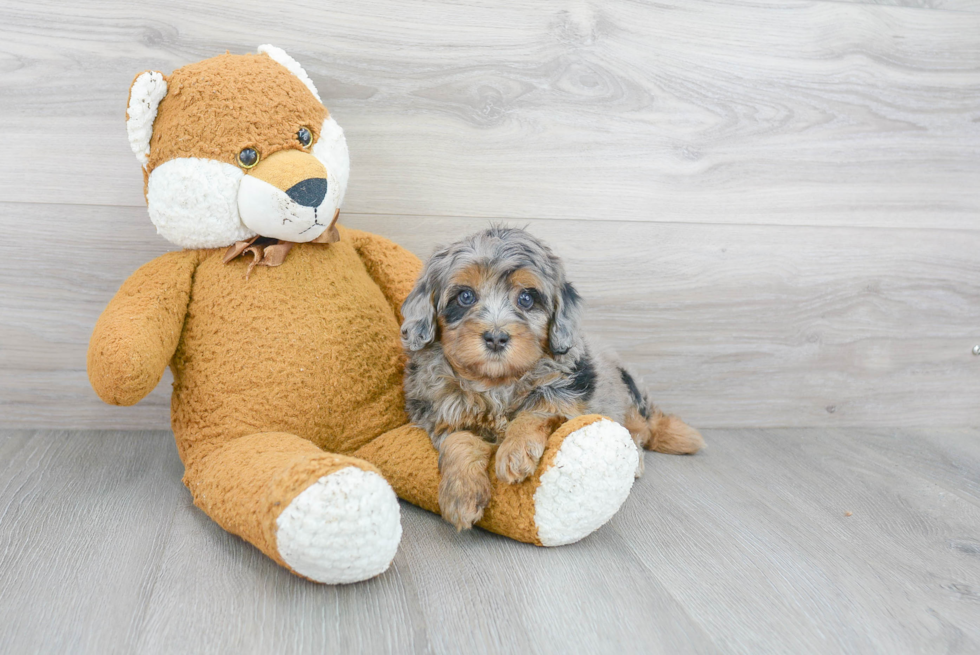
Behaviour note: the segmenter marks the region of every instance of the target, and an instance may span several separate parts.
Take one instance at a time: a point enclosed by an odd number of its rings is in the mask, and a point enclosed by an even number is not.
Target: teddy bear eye
[[[259,154],[252,148],[245,148],[238,154],[238,162],[242,167],[247,169],[255,166],[259,160]]]
[[[308,148],[311,144],[313,139],[312,134],[307,127],[301,127],[297,133],[297,138],[298,140],[304,148]]]

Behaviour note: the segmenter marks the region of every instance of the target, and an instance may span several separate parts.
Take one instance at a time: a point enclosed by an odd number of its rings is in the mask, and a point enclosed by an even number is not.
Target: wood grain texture
[[[655,401],[702,426],[893,425],[978,425],[980,414],[974,399],[980,396],[980,359],[971,355],[972,339],[980,339],[980,232],[967,231],[702,225],[579,221],[523,221],[530,231],[553,245],[587,302],[586,327],[616,349],[644,377]],[[347,222],[387,235],[423,256],[431,253],[430,241],[448,243],[463,233],[486,227],[488,221],[359,216]]]
[[[807,425],[968,426],[980,424],[980,360],[969,352],[980,333],[980,231],[701,225],[568,221],[516,221],[550,243],[564,259],[570,275],[588,302],[587,324],[592,332],[617,349],[644,379],[656,402],[699,426],[803,426]],[[131,409],[105,406],[91,391],[85,373],[85,351],[92,324],[125,277],[169,246],[154,238],[143,208],[36,206],[36,223],[0,222],[0,241],[30,245],[8,252],[0,267],[0,405],[8,426],[168,428],[169,373],[149,398]],[[435,247],[490,224],[480,219],[343,215],[344,224],[386,235],[425,258]],[[77,236],[69,228],[74,221],[92,226]],[[66,254],[56,263],[44,255],[48,250]],[[0,203],[0,213],[23,206]]]
[[[134,652],[141,618],[156,583],[157,575],[183,491],[179,481],[181,470],[172,441],[163,433],[86,433],[22,431],[0,434],[0,617],[0,651],[8,653],[85,653]]]
[[[8,246],[0,260],[0,410],[8,427],[153,429],[168,427],[169,377],[137,408],[107,408],[90,391],[84,371],[84,346],[100,311],[130,271],[171,247],[156,235],[146,216],[137,162],[128,148],[123,121],[128,85],[137,71],[168,70],[222,51],[252,52],[260,41],[281,45],[302,61],[348,134],[354,170],[343,220],[391,237],[421,255],[492,220],[529,225],[558,249],[592,303],[589,325],[632,361],[662,404],[701,426],[979,425],[980,359],[968,355],[980,338],[977,256],[980,227],[980,16],[971,0],[669,2],[566,0],[526,3],[363,0],[347,5],[211,1],[62,3],[15,0],[0,5],[0,238]]]
[[[578,544],[554,549],[536,548],[478,530],[460,534],[436,516],[403,504],[403,540],[391,570],[369,582],[339,587],[319,586],[290,575],[244,542],[223,532],[192,505],[180,482],[181,468],[170,433],[0,431],[0,652],[145,653],[228,652],[559,653],[972,653],[980,649],[980,527],[980,433],[976,430],[743,429],[706,431],[709,448],[693,458],[647,454],[647,473],[609,525]]]
[[[948,458],[942,472],[921,470],[918,460],[893,456],[903,450],[930,451],[933,457],[947,458],[952,453],[934,449],[936,432],[925,433],[924,442],[897,431],[773,431],[742,430],[709,436],[708,456],[691,464],[698,472],[682,469],[658,458],[655,483],[638,485],[614,526],[629,547],[665,584],[726,652],[975,652],[980,646],[976,601],[979,558],[976,486],[957,483],[959,466],[978,474],[976,432],[941,433],[967,455],[954,465]],[[966,454],[961,446],[970,440]]]
[[[171,247],[155,234],[143,206],[139,170],[126,141],[123,119],[128,85],[137,71],[172,69],[226,50],[245,52],[270,41],[301,60],[349,137],[354,169],[343,221],[390,237],[421,255],[493,220],[527,226],[554,246],[590,304],[588,325],[634,364],[659,403],[705,429],[710,448],[694,459],[647,455],[647,474],[609,526],[579,544],[546,551],[477,531],[460,535],[436,516],[403,504],[404,540],[389,572],[363,584],[326,588],[295,578],[192,507],[170,432],[2,431],[0,440],[0,652],[201,652],[594,653],[978,652],[980,646],[980,435],[980,421],[980,358],[968,354],[980,334],[980,6],[975,0],[723,0],[718,2],[558,0],[530,3],[363,0],[354,3],[164,2],[9,0],[0,9],[0,364],[0,411],[4,427],[165,429],[169,422],[169,375],[137,408],[108,408],[90,390],[83,367],[86,343],[95,319],[128,273]]]
[[[875,5],[923,10],[938,10],[976,13],[980,11],[980,3],[976,0],[833,0],[831,1],[852,2],[863,4]]]
[[[129,150],[122,122],[129,82],[142,69],[170,70],[222,51],[253,52],[259,41],[277,43],[302,61],[348,135],[354,165],[347,212],[416,215],[773,224],[975,228],[980,202],[980,47],[980,14],[863,4],[785,0],[704,3],[565,0],[523,3],[370,0],[351,4],[273,4],[257,1],[155,2],[142,3],[138,12],[123,2],[6,3],[0,10],[4,48],[0,66],[0,137],[6,152],[0,163],[0,200],[138,206],[143,204],[138,166]]]

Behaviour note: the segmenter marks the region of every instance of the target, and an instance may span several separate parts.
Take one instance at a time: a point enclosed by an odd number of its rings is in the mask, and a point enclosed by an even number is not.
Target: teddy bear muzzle
[[[309,242],[319,237],[330,224],[337,208],[333,205],[328,172],[322,161],[312,154],[291,149],[279,151],[262,160],[246,174],[241,183],[238,194],[238,207],[242,222],[250,229],[262,236],[294,242]]]

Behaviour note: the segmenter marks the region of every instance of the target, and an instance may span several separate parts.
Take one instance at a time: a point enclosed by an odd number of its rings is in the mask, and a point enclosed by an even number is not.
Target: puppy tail
[[[651,437],[645,445],[646,448],[658,452],[670,454],[694,454],[704,447],[704,441],[700,433],[677,417],[672,415],[665,415],[655,407],[648,421]]]
[[[704,440],[698,431],[689,426],[676,416],[664,414],[650,402],[646,394],[641,393],[632,376],[625,369],[620,368],[621,379],[629,390],[631,402],[633,406],[627,415],[625,424],[628,430],[632,433],[637,444],[649,450],[669,454],[694,454],[704,447]]]

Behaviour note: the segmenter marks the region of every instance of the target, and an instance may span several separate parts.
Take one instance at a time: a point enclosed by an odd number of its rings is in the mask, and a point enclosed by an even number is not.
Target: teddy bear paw
[[[540,484],[534,495],[535,517],[540,542],[545,546],[557,546],[576,542],[605,524],[619,509],[628,496],[635,478],[638,462],[637,449],[628,429],[608,419],[601,419],[572,432],[563,441],[551,465],[540,477]]]
[[[332,584],[357,582],[374,577],[387,570],[395,555],[402,533],[398,500],[389,484],[377,474],[349,466],[320,478],[297,496],[277,518],[277,545],[280,556],[296,573],[318,582]]]

